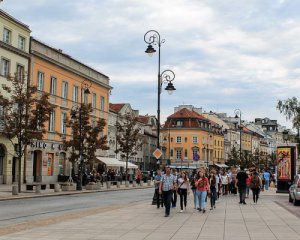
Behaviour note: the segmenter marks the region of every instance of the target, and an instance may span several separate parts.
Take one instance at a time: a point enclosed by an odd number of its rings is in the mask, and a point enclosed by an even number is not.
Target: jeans
[[[194,206],[196,209],[199,208],[199,204],[198,199],[196,192],[196,189],[192,189],[194,200]]]
[[[157,206],[158,209],[160,206],[160,204],[162,208],[163,206],[162,196],[163,195],[159,194],[159,189],[155,189],[155,194]]]
[[[269,180],[265,180],[265,189],[268,190],[269,184]]]
[[[172,207],[176,207],[177,199],[177,194],[176,190],[171,191],[172,193],[172,197],[171,201],[172,203]]]
[[[244,203],[245,202],[246,192],[246,187],[240,187],[238,188],[239,190],[240,203]]]
[[[170,214],[170,210],[171,202],[173,191],[171,190],[167,191],[164,191],[162,192],[163,200],[165,208],[165,214],[168,215]]]
[[[196,194],[198,199],[199,204],[199,208],[201,209],[205,209],[206,205],[206,204],[205,200],[207,195],[207,191],[202,191],[196,190]]]
[[[179,194],[180,198],[180,205],[182,211],[183,209],[183,204],[184,204],[185,209],[187,205],[187,189],[180,189],[180,196]]]
[[[246,194],[248,198],[249,195],[250,187],[248,185],[246,188]]]
[[[216,188],[213,188],[212,186],[211,191],[211,199],[210,197],[211,208],[213,208],[215,206],[215,202],[217,198],[217,195]]]
[[[228,184],[222,184],[222,193],[223,195],[227,195],[227,188]]]
[[[254,188],[252,189],[253,197],[253,201],[257,203],[258,197],[259,199],[259,195],[260,189],[258,188]]]

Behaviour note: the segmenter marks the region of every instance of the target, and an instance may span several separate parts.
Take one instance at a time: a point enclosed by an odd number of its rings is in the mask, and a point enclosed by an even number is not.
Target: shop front
[[[66,158],[66,153],[64,152],[61,144],[56,142],[36,141],[30,146],[27,157],[26,172],[26,183],[38,182],[49,183],[57,182],[58,176],[70,171],[68,171],[69,165]]]

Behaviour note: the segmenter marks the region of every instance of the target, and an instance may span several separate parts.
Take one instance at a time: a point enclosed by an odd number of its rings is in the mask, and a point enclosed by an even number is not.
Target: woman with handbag
[[[190,188],[189,181],[187,177],[186,172],[183,171],[181,174],[181,177],[177,180],[178,184],[178,190],[177,190],[180,197],[180,205],[181,209],[180,211],[182,214],[183,210],[183,203],[186,211],[187,201],[187,196]]]

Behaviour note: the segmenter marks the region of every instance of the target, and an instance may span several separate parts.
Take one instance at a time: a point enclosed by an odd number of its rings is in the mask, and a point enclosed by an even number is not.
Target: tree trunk
[[[125,169],[126,173],[126,181],[124,182],[128,181],[128,159],[129,157],[127,152],[126,157],[126,171]]]
[[[23,183],[26,183],[26,176],[27,162],[27,144],[24,149],[24,154],[23,152],[24,158],[24,162],[23,177]]]

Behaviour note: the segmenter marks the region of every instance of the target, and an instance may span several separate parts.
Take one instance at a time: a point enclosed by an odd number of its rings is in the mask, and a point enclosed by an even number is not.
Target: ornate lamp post
[[[242,164],[242,127],[241,125],[242,121],[241,119],[242,113],[240,109],[237,109],[233,112],[236,114],[235,117],[236,119],[239,118],[239,122],[240,136],[240,161]]]
[[[71,117],[74,121],[78,116],[79,118],[79,158],[78,162],[79,162],[78,172],[78,176],[76,189],[78,190],[82,190],[82,185],[83,167],[84,162],[83,155],[83,142],[84,140],[82,134],[83,136],[82,130],[84,126],[83,127],[82,120],[82,108],[83,104],[87,104],[86,97],[90,93],[89,89],[91,86],[91,82],[84,80],[81,84],[80,104],[78,107],[78,105],[74,105],[71,110]]]
[[[161,61],[160,57],[161,53],[160,52],[161,44],[165,42],[165,39],[161,39],[160,34],[155,30],[150,30],[144,34],[144,40],[148,45],[148,46],[145,52],[150,56],[152,56],[156,51],[153,47],[153,45],[157,45],[158,49],[158,89],[157,95],[158,99],[157,104],[157,148],[160,149],[160,97],[162,90],[162,86],[163,84],[167,84],[165,90],[167,90],[169,94],[172,94],[176,89],[172,83],[175,78],[175,74],[174,72],[170,70],[166,70],[161,73],[160,66],[160,61]]]

